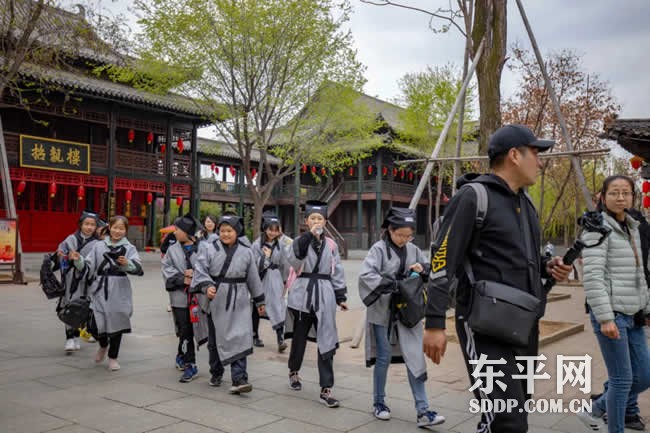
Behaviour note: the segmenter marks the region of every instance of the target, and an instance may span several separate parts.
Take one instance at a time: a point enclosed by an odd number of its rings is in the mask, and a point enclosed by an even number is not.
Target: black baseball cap
[[[490,138],[488,146],[488,155],[490,160],[494,159],[495,157],[508,151],[512,148],[525,146],[537,148],[541,152],[547,151],[555,144],[554,140],[539,139],[535,135],[528,127],[518,124],[509,124],[497,129]]]

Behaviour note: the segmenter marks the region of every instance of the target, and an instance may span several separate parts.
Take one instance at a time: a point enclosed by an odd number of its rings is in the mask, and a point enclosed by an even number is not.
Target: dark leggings
[[[114,334],[109,337],[105,334],[97,338],[98,344],[99,342],[100,347],[104,348],[109,347],[108,353],[108,357],[112,359],[117,359],[118,357],[122,337],[122,333]]]
[[[66,326],[65,328],[66,336],[67,339],[71,339],[80,336],[80,332],[78,328],[76,329]]]
[[[175,324],[176,324],[179,341],[178,348],[178,355],[181,355],[185,364],[195,364],[195,349],[193,329],[190,317],[189,309],[186,307],[172,307]]]
[[[254,304],[252,310],[252,314],[253,334],[254,338],[259,338],[259,329],[260,317],[257,309],[255,305]]]
[[[299,371],[302,365],[307,343],[307,338],[311,328],[317,326],[317,319],[315,314],[302,312],[292,309],[288,309],[288,314],[292,314],[294,321],[294,326],[288,366],[290,372],[295,372]],[[318,351],[317,359],[317,363],[319,375],[319,383],[322,388],[331,388],[334,384],[333,357],[324,360],[322,356]]]

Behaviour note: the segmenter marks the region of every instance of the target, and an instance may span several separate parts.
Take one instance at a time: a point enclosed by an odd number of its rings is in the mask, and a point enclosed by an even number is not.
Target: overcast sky
[[[588,73],[596,73],[611,84],[612,92],[622,107],[621,117],[650,117],[650,0],[523,0],[524,6],[543,55],[551,51],[570,48],[583,55],[583,66]],[[436,34],[428,29],[429,16],[417,12],[389,6],[379,7],[363,3],[359,0],[351,0],[355,9],[350,25],[361,62],[367,66],[365,92],[390,101],[398,95],[397,80],[406,73],[424,70],[427,65],[434,66],[452,62],[461,67],[464,44],[462,35],[456,29],[444,34]],[[530,48],[530,43],[514,0],[508,1],[508,47],[517,40],[522,47]],[[432,10],[448,4],[448,0],[400,0],[404,3]],[[505,68],[502,80],[502,97],[509,97],[515,89],[516,79]]]

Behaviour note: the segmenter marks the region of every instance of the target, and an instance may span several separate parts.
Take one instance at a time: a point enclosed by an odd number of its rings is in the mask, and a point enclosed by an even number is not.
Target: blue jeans
[[[387,327],[375,324],[371,324],[374,332],[376,348],[376,361],[373,373],[373,384],[374,404],[385,404],[385,391],[388,369],[391,359],[391,347],[387,333]],[[428,410],[428,400],[425,387],[425,381],[416,379],[407,367],[407,372],[409,383],[415,402],[416,414],[420,414]]]
[[[631,417],[639,414],[640,410],[638,404],[638,399],[639,393],[630,393],[627,401],[625,415],[627,417]],[[609,382],[607,380],[604,384],[604,389],[603,394],[606,393],[609,386]]]
[[[594,403],[593,411],[598,415],[607,412],[609,433],[624,433],[624,421],[627,403],[631,394],[638,394],[650,387],[650,355],[643,327],[635,327],[633,316],[619,313],[615,313],[615,321],[620,335],[620,339],[611,339],[600,333],[600,325],[591,312],[591,320],[607,369],[609,378],[607,391]]]

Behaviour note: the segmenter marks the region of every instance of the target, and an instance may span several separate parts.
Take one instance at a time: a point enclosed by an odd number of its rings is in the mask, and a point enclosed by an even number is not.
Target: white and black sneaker
[[[213,375],[209,381],[209,385],[214,387],[218,387],[221,386],[222,382],[222,376],[219,376]]]
[[[289,388],[295,391],[299,391],[302,390],[302,385],[300,379],[299,373],[297,371],[295,372],[291,372],[289,375]]]
[[[376,403],[375,405],[374,403],[373,413],[376,418],[382,420],[390,420],[391,416],[391,414],[390,410],[385,404],[381,403]]]
[[[230,394],[239,394],[251,392],[253,388],[251,384],[246,381],[242,381],[238,382],[233,382],[233,383],[229,391]]]
[[[445,418],[434,411],[430,411],[430,410],[417,415],[417,425],[419,428],[423,428],[427,427],[441,424],[445,422]]]
[[[333,397],[332,396],[332,392],[331,388],[322,388],[320,394],[320,401],[324,404],[329,408],[335,408],[339,407],[340,404],[338,400]]]
[[[589,412],[584,410],[579,410],[581,411],[576,412],[576,415],[583,423],[586,426],[592,431],[598,432],[605,430],[605,425],[602,416],[596,416],[593,412]]]

